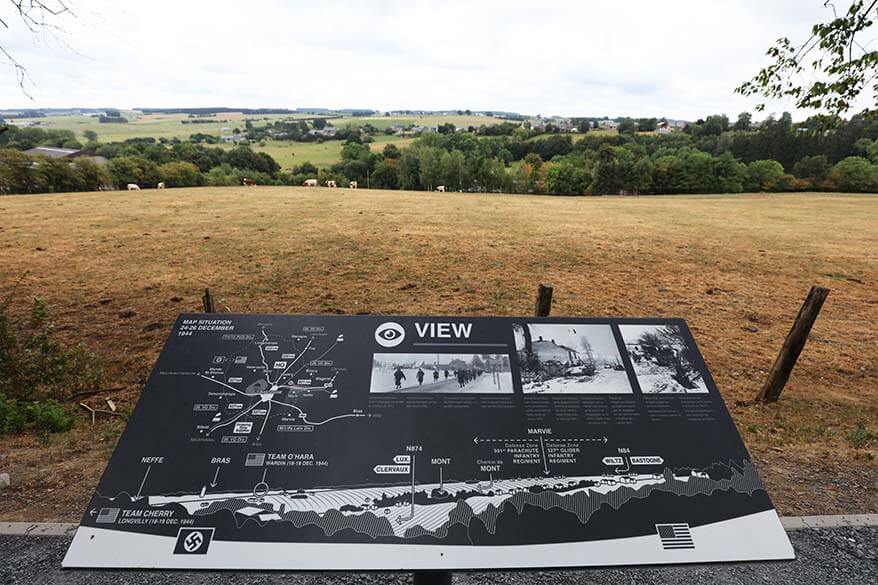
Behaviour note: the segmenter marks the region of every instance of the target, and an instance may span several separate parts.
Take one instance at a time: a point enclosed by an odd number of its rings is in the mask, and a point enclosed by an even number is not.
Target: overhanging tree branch
[[[864,91],[872,90],[872,103],[866,110],[875,109],[878,86],[870,85],[878,68],[878,51],[866,50],[872,41],[860,42],[861,37],[873,25],[878,14],[878,0],[857,0],[839,17],[835,5],[828,1],[823,4],[832,10],[833,18],[826,22],[816,24],[812,27],[810,36],[800,45],[795,45],[786,37],[780,38],[766,53],[774,61],[759,71],[752,79],[741,84],[735,91],[744,96],[758,95],[766,99],[793,99],[797,108],[814,111],[828,124],[837,122],[844,113],[848,112]],[[814,71],[816,79],[806,83],[796,80],[808,65]],[[817,53],[809,64],[805,64],[805,57]],[[764,110],[765,102],[755,106],[760,111]]]
[[[0,24],[7,30],[11,30],[11,23],[20,22],[23,27],[32,34],[47,33],[67,46],[67,43],[59,36],[67,31],[60,25],[65,18],[76,16],[71,7],[70,3],[64,0],[8,0],[7,8],[11,7],[13,16],[0,17]],[[31,97],[26,88],[26,84],[30,79],[27,69],[7,48],[0,38],[0,62],[4,62],[12,68],[21,91],[29,98]]]

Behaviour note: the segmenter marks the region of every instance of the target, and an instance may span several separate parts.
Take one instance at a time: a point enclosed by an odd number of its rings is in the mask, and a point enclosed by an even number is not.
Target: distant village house
[[[77,158],[86,158],[98,164],[106,164],[108,159],[102,156],[95,155],[91,155],[81,150],[55,147],[47,147],[42,146],[33,148],[24,151],[24,154],[34,157],[39,157],[39,156],[57,159],[64,159],[71,160]]]

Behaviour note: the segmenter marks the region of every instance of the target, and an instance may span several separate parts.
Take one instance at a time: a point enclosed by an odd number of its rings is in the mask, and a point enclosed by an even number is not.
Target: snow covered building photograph
[[[620,325],[620,330],[641,391],[646,394],[665,393],[707,393],[708,389],[701,372],[696,365],[693,353],[678,327],[671,325]]]
[[[616,394],[633,392],[611,329],[610,325],[553,324],[540,324],[513,325],[520,374],[523,393]]]

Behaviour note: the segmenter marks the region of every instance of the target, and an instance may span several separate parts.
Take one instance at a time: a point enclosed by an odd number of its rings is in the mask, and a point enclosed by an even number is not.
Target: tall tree
[[[423,147],[420,151],[420,177],[419,175],[420,183],[428,190],[433,190],[436,186],[441,184],[442,171],[439,150],[431,147]]]
[[[637,130],[643,132],[648,132],[655,131],[657,126],[657,122],[658,122],[656,118],[641,118],[637,120]]]
[[[733,130],[740,131],[747,131],[751,130],[752,124],[752,115],[748,112],[741,112],[738,116],[736,121],[732,127]]]
[[[464,155],[461,151],[454,150],[452,151],[445,151],[441,156],[440,160],[442,181],[448,189],[458,191],[464,188],[467,182],[467,176],[466,163]]]
[[[543,160],[539,154],[531,153],[524,156],[524,166],[527,176],[526,192],[540,192],[542,185],[542,181],[545,169]]]
[[[626,117],[621,120],[617,126],[617,130],[620,135],[625,135],[627,134],[632,135],[636,132],[637,128],[636,122],[632,119]]]

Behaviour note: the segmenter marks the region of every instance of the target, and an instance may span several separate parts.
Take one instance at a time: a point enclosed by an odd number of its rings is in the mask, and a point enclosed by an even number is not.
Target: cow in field
[[[440,185],[436,187],[436,191],[439,192],[443,192],[443,194],[446,190],[446,188],[444,185]]]
[[[309,187],[314,187],[318,186],[318,182],[317,179],[306,179],[303,183],[304,186]]]
[[[326,186],[329,188],[335,188],[337,187],[336,182],[337,181],[331,180],[327,180],[326,182]]]
[[[166,187],[165,183],[163,182],[159,182],[157,185],[157,189],[165,189]]]
[[[357,181],[350,181],[349,186],[352,189],[356,189],[358,188],[358,184]]]
[[[132,191],[137,191],[141,190],[141,189],[138,184],[130,183],[128,184],[127,185],[127,190]]]
[[[242,182],[243,186],[256,186],[256,182],[253,180],[245,177]]]

